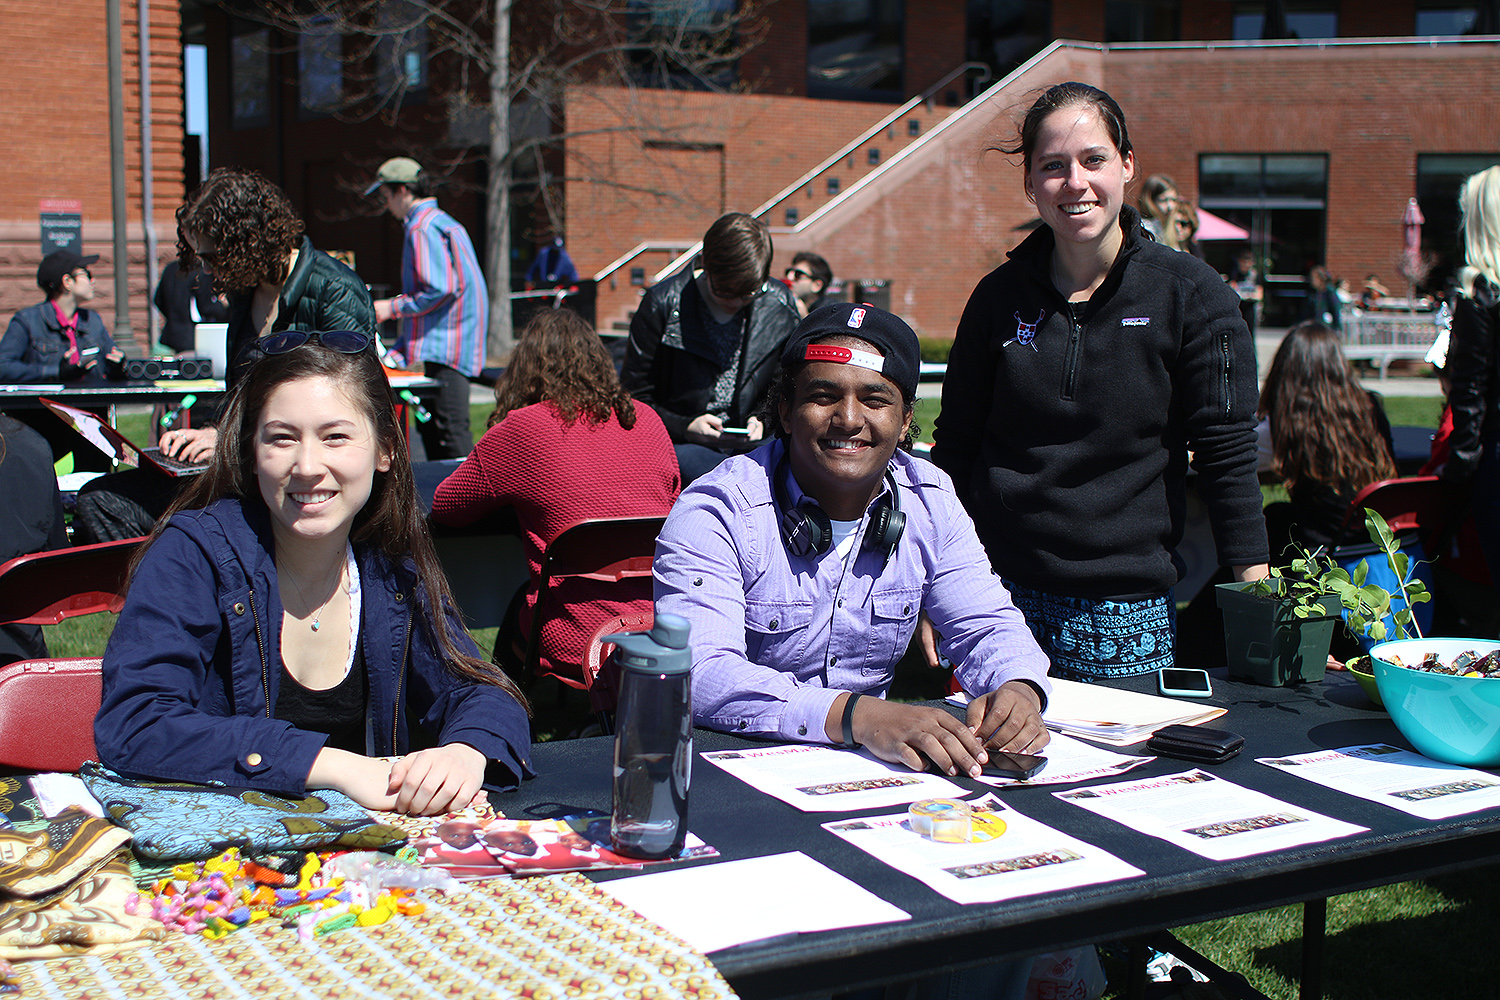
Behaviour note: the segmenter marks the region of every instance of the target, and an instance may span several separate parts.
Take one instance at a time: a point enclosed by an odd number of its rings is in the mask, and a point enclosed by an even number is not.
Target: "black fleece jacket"
[[[1009,254],[1010,260],[981,280],[965,309],[949,359],[932,459],[952,476],[997,572],[1021,585],[1060,595],[1091,599],[1137,599],[1163,594],[1179,580],[1183,566],[1174,551],[1183,534],[1188,453],[1193,450],[1199,493],[1207,505],[1221,565],[1265,563],[1268,548],[1256,472],[1255,412],[1257,397],[1255,350],[1233,291],[1203,262],[1143,238],[1137,214],[1126,206],[1119,219],[1126,238],[1109,274],[1074,322],[1068,304],[1050,280],[1053,233],[1043,226]]]

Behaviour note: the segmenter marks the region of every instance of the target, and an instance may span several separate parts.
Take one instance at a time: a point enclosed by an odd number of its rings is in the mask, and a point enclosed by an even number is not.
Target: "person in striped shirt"
[[[488,319],[488,290],[469,235],[453,217],[439,209],[421,165],[408,157],[397,157],[383,163],[366,195],[380,191],[387,211],[403,222],[405,233],[402,266],[402,294],[374,302],[378,322],[395,319],[400,330],[392,351],[408,364],[422,363],[424,374],[442,384],[431,409],[433,420],[417,424],[429,460],[465,457],[472,446],[469,422],[469,379],[479,374],[483,366]]]

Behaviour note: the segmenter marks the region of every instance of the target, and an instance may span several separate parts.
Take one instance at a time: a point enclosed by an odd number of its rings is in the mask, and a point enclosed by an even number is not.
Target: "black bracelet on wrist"
[[[856,693],[850,693],[842,714],[842,727],[843,745],[848,748],[857,748],[861,745],[854,740],[852,721],[855,704],[863,695]]]

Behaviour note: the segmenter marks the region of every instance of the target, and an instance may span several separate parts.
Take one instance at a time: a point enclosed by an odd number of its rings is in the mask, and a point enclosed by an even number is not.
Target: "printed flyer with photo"
[[[1480,770],[1439,762],[1413,752],[1384,744],[1366,744],[1287,757],[1256,758],[1258,762],[1346,794],[1376,802],[1423,819],[1438,820],[1500,806],[1500,778]]]
[[[1353,835],[1366,830],[1230,782],[1200,769],[1148,779],[1051,793],[1058,798],[1212,860],[1230,860]]]
[[[973,826],[968,841],[961,843],[941,842],[925,837],[915,830],[907,813],[842,820],[823,824],[823,828],[958,903],[987,903],[1139,876],[1145,873],[1107,852],[1036,821],[1002,803],[994,793],[969,803]]]
[[[933,772],[915,772],[903,765],[884,762],[864,752],[806,744],[705,752],[700,756],[760,791],[806,812],[845,812],[902,805],[926,798],[959,797],[968,794],[963,788]]]

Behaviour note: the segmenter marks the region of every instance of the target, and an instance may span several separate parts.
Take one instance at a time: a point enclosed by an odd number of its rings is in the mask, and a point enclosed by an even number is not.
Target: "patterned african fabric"
[[[12,829],[0,830],[0,959],[48,958],[84,952],[107,952],[167,937],[167,930],[147,916],[137,917],[126,912],[126,899],[136,891],[129,874],[128,849],[129,834],[106,821],[71,810],[29,832]]]
[[[131,831],[133,852],[144,858],[158,860],[195,860],[211,857],[230,847],[239,847],[247,855],[321,849],[374,850],[401,844],[407,837],[401,829],[375,823],[363,808],[343,794],[329,790],[312,790],[303,798],[288,798],[252,789],[220,787],[127,778],[91,761],[80,767],[80,776],[110,819]]]
[[[1173,665],[1176,627],[1176,609],[1173,593],[1135,601],[1093,600],[1055,595],[1005,582],[1015,605],[1021,610],[1034,637],[1050,659],[1049,676],[1086,682],[1100,679],[1144,674]]]
[[[29,963],[18,967],[24,997],[215,998],[323,1000],[330,998],[501,998],[505,1000],[549,1000],[574,997],[668,1000],[732,1000],[734,993],[708,960],[577,874],[482,884],[459,894],[421,893],[425,913],[374,927],[340,931],[303,946],[294,932],[262,921],[219,941],[184,935],[155,946],[112,955]]]

